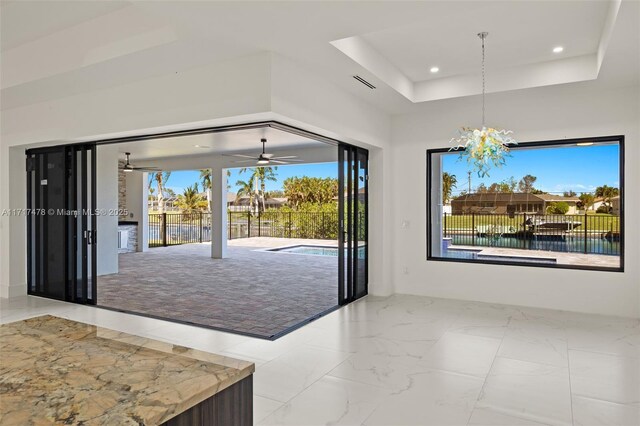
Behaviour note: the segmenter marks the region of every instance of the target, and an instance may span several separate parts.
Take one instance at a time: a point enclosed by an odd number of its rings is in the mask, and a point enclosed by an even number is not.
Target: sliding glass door
[[[95,147],[90,145],[78,145],[29,150],[27,154],[27,224],[28,240],[27,273],[29,294],[81,303],[96,304],[96,266],[97,262],[96,243],[97,232],[96,221],[96,162]]]
[[[339,147],[339,228],[339,304],[344,305],[367,294],[368,288],[368,151],[364,149],[342,144]]]

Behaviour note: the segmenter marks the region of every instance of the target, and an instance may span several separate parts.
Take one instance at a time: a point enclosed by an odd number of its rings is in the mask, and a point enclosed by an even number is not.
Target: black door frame
[[[96,202],[96,147],[102,145],[200,134],[225,132],[229,131],[269,127],[306,137],[338,147],[339,151],[339,157],[343,156],[345,149],[352,153],[347,155],[357,167],[359,153],[368,160],[368,150],[348,144],[336,139],[273,120],[213,127],[208,127],[168,132],[152,133],[85,142],[28,150],[26,155],[52,150],[64,148],[72,152],[72,156],[82,155],[83,150],[91,150],[91,205],[95,210]],[[368,293],[368,256],[369,252],[368,241],[368,178],[368,163],[366,167],[365,190],[365,209],[364,216],[367,223],[363,226],[366,243],[364,250],[364,269],[365,281],[362,285],[362,291],[357,291],[358,278],[356,265],[361,260],[357,259],[358,251],[353,245],[354,232],[353,221],[349,225],[349,231],[341,225],[339,231],[339,288],[339,305],[344,305]],[[93,276],[89,283],[83,279],[81,284],[91,287],[92,298],[78,298],[81,300],[70,300],[80,303],[97,304],[97,283],[96,274],[97,257],[95,240],[96,234],[87,236],[93,240],[91,246],[91,269]],[[342,271],[345,265],[344,238],[344,231],[348,231],[351,248],[347,263],[351,267],[346,273]],[[339,198],[345,201],[344,184],[342,173],[340,173]],[[29,260],[31,252],[31,225],[29,220],[28,227]],[[91,229],[97,232],[96,216],[91,214]],[[347,282],[349,286],[346,298],[343,293],[345,274],[348,275]],[[355,177],[351,177],[351,184],[359,188],[356,169]],[[87,229],[88,224],[83,217],[83,231]],[[339,208],[344,209],[344,203],[339,200]],[[339,169],[344,166],[344,162],[339,161]],[[28,277],[32,269],[28,267]],[[77,260],[72,258],[70,264]],[[351,204],[354,196],[351,196]],[[29,294],[35,294],[29,290]]]
[[[339,231],[338,268],[339,272],[338,295],[339,305],[344,305],[356,300],[368,294],[368,256],[369,252],[368,239],[368,150],[343,143],[338,146],[338,170],[339,180],[338,211]],[[360,243],[365,240],[361,257]],[[360,176],[360,169],[364,169],[364,176]],[[361,219],[365,221],[364,225],[359,223]],[[364,190],[362,198],[360,189]],[[361,208],[365,209],[361,214]]]
[[[97,244],[97,216],[96,212],[97,192],[96,166],[97,162],[95,144],[73,144],[26,150],[27,198],[27,289],[27,294],[84,304],[97,304]],[[62,295],[53,295],[48,289],[47,262],[50,257],[48,241],[49,216],[65,215],[64,229],[61,233],[65,241],[63,253],[58,253],[62,258],[64,270],[64,284]],[[51,208],[46,194],[38,183],[47,178],[47,155],[56,153],[64,156],[63,209]]]

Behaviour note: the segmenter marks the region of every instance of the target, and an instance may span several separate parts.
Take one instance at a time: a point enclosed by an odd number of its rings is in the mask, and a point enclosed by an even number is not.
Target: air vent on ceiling
[[[355,75],[352,77],[366,86],[371,89],[376,89],[376,86],[375,86],[358,75]]]

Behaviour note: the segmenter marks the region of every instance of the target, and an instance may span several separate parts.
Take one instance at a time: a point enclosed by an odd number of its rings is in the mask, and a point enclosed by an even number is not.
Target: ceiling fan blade
[[[250,159],[252,160],[245,160],[237,161],[233,161],[234,164],[247,163],[255,162],[258,160],[254,159]]]
[[[278,160],[282,160],[286,161],[290,163],[299,163],[304,162],[304,160],[290,159],[283,158],[279,157],[275,157],[269,160],[273,161]]]
[[[271,158],[282,159],[291,159],[298,158],[298,156],[292,155],[290,156],[283,156],[273,157]]]
[[[291,164],[287,161],[283,161],[272,159],[270,161],[271,163],[282,164]]]
[[[233,154],[229,156],[231,156],[235,157],[246,158],[254,159],[257,157],[253,156],[246,155],[240,154]]]
[[[268,153],[261,153],[262,157],[267,158],[273,158],[274,154]]]
[[[159,169],[155,167],[134,167],[136,166],[132,167],[131,166],[131,170],[138,171],[145,171],[154,172],[159,171]]]

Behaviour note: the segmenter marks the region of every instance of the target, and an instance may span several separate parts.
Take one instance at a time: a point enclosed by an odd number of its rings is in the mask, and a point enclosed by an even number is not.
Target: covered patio
[[[273,251],[268,249],[300,245],[337,246],[337,241],[259,237],[228,241],[228,258],[216,259],[211,257],[211,243],[204,243],[154,248],[149,251],[119,254],[119,273],[98,277],[98,307],[130,312],[270,339],[281,335],[301,324],[319,316],[337,306],[338,274],[337,256],[310,255]]]

